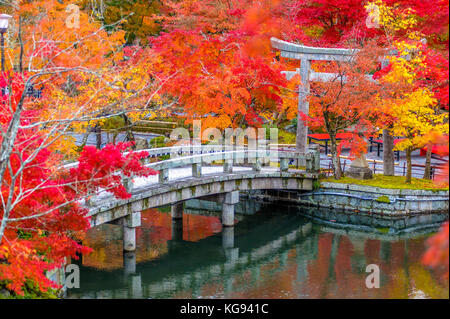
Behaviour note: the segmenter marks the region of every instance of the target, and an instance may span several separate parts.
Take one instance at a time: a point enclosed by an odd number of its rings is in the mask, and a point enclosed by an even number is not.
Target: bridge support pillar
[[[222,207],[222,225],[225,226],[234,226],[234,205],[238,203],[239,201],[239,191],[236,191],[232,192],[226,193]]]
[[[172,219],[182,219],[183,217],[183,212],[184,204],[182,201],[181,203],[177,203],[172,205],[171,208],[171,213]]]
[[[137,275],[130,276],[129,281],[130,279],[129,286],[129,291],[132,299],[139,299],[143,298],[142,280],[140,274],[135,274]]]
[[[234,226],[234,204],[226,204],[224,203],[222,207],[222,222],[223,226]]]
[[[184,204],[182,201],[181,203],[177,203],[172,205],[171,208],[172,224],[171,222],[171,237],[173,242],[183,241],[183,216]]]
[[[135,228],[124,225],[123,230],[123,247],[124,251],[129,252],[135,251],[136,249],[136,235]]]
[[[222,246],[224,250],[224,253],[228,263],[231,265],[239,258],[239,248],[235,248],[234,245],[234,227],[224,227],[222,230]]]
[[[124,271],[124,275],[127,280],[128,276],[132,275],[136,273],[136,253],[134,252],[124,252],[123,257]]]
[[[224,249],[233,248],[234,248],[234,227],[227,227],[222,229],[222,245]]]
[[[136,227],[142,226],[141,225],[141,213],[139,212],[135,212],[123,218],[123,250],[127,252],[131,252],[136,250]]]
[[[229,277],[225,279],[224,289],[227,294],[233,292],[233,288],[234,278],[231,276],[229,276]],[[226,297],[230,298],[229,296]]]
[[[171,228],[171,237],[173,242],[178,242],[183,240],[183,223],[182,219],[172,219]]]

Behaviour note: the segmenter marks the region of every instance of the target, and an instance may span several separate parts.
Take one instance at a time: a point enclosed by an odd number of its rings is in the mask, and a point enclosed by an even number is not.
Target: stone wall
[[[297,211],[301,214],[335,227],[352,227],[369,231],[375,231],[393,233],[407,232],[422,229],[439,227],[442,222],[448,220],[449,198],[449,191],[412,190],[400,189],[386,189],[368,186],[333,183],[321,183],[321,188],[311,192],[275,191],[265,191],[251,194],[251,197],[259,198],[265,201],[283,203],[297,207]]]
[[[443,191],[418,190],[400,189],[389,189],[360,185],[346,184],[323,182],[319,190],[306,194],[299,194],[298,199],[302,202],[311,203],[319,203],[319,206],[329,207],[331,204],[334,207],[349,210],[370,211],[368,212],[391,215],[431,212],[449,211],[449,191]]]

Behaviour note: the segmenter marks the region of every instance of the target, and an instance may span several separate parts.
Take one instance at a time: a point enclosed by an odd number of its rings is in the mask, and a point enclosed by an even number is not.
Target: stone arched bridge
[[[132,195],[131,199],[123,200],[117,199],[106,191],[101,191],[83,204],[88,208],[92,227],[107,223],[122,223],[124,231],[124,250],[129,251],[135,250],[135,228],[140,226],[141,211],[151,208],[168,205],[172,205],[172,216],[175,220],[183,217],[183,201],[198,198],[213,200],[222,203],[222,225],[227,226],[234,226],[234,205],[239,202],[239,191],[278,189],[312,191],[314,182],[318,177],[320,166],[320,154],[316,144],[306,152],[302,153],[293,151],[274,149],[259,149],[255,150],[243,148],[236,150],[229,150],[225,147],[220,145],[212,146],[182,146],[144,150],[150,154],[145,160],[145,166],[158,171],[158,175],[145,178],[137,178],[125,180],[125,186]],[[170,155],[170,159],[152,162],[152,158],[156,159]],[[295,168],[291,168],[290,163],[296,163]]]

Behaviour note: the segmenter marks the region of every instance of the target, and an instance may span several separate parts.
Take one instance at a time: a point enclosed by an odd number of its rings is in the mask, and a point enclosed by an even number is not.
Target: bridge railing
[[[228,151],[224,151],[224,146],[220,145],[200,145],[196,146],[179,146],[144,150],[149,154],[144,160],[144,165],[148,168],[158,171],[158,184],[165,184],[169,182],[169,170],[175,168],[192,167],[192,178],[202,178],[202,166],[210,164],[214,162],[222,162],[223,168],[223,174],[233,174],[233,166],[238,166],[245,163],[245,166],[251,165],[253,172],[261,172],[263,165],[270,165],[270,163],[275,163],[279,164],[279,173],[288,173],[290,169],[290,162],[304,163],[306,173],[318,173],[320,170],[320,151],[317,145],[313,145],[304,153],[294,151],[275,148],[263,149],[251,149],[244,147],[237,147],[238,150]],[[122,176],[123,184],[129,193],[135,188],[134,176]],[[159,157],[165,155],[172,155],[170,159],[149,163],[149,159]],[[85,206],[92,206],[97,196],[93,194],[90,200],[85,201]],[[71,166],[77,164],[72,162]]]
[[[201,154],[206,154],[218,152],[223,152],[224,150],[228,150],[228,146],[220,145],[182,145],[178,146],[166,147],[158,148],[154,148],[138,150],[138,152],[147,152],[148,154],[143,160],[144,164],[150,163],[151,159],[156,159],[156,158],[169,155],[171,158],[175,158],[188,155]],[[72,162],[61,166],[66,169],[69,169],[77,166],[79,162]],[[248,148],[244,146],[234,146],[233,150],[245,150]],[[124,154],[126,155],[130,152],[126,152]]]
[[[320,152],[317,145],[313,145],[307,152],[303,153],[292,151],[281,151],[277,149],[250,149],[242,147],[238,150],[230,151],[224,151],[222,145],[216,145],[207,147],[202,146],[179,147],[173,147],[145,150],[150,153],[147,159],[155,157],[177,153],[178,157],[152,163],[145,163],[146,167],[159,171],[159,183],[167,183],[169,180],[169,170],[175,168],[192,167],[192,177],[197,178],[202,177],[202,166],[214,162],[222,162],[224,175],[233,173],[233,165],[246,163],[251,164],[253,171],[260,172],[264,164],[269,165],[273,162],[279,163],[279,172],[289,172],[289,163],[293,161],[304,162],[306,172],[311,173],[316,173],[320,171]],[[130,192],[133,186],[130,183],[131,176],[125,180],[124,184]],[[194,154],[187,156],[182,156],[185,154]]]

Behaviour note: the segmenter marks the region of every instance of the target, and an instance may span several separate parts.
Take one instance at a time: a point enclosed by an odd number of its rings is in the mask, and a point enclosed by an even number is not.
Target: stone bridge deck
[[[131,199],[125,200],[116,200],[109,194],[105,192],[98,195],[90,208],[91,226],[97,226],[125,216],[130,214],[152,208],[179,203],[190,199],[239,191],[256,190],[283,189],[312,191],[313,187],[313,180],[317,179],[318,174],[305,172],[298,170],[293,170],[287,173],[281,173],[274,168],[263,168],[258,172],[254,172],[252,168],[242,167],[233,167],[233,174],[224,174],[221,167],[208,166],[202,168],[202,178],[191,177],[188,169],[176,168],[168,170],[168,180],[165,184],[158,183],[158,176],[151,176],[147,178],[135,178]]]

